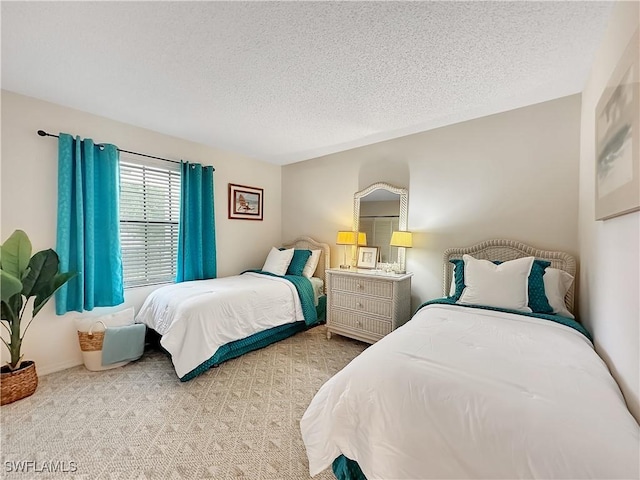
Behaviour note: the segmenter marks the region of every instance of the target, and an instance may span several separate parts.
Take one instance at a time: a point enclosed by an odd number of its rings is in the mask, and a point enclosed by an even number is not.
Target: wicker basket
[[[104,338],[104,331],[96,332],[87,332],[77,331],[81,350],[84,352],[97,351],[102,350],[102,346]]]
[[[8,404],[27,397],[34,393],[38,384],[38,379],[34,361],[24,361],[18,370],[12,371],[4,371],[5,366],[0,374],[0,386],[1,396],[0,405]]]
[[[77,330],[77,332],[80,346],[85,367],[91,371],[101,371],[119,367],[127,364],[129,361],[119,362],[107,365],[102,365],[102,351],[105,332],[107,326],[104,321],[98,320],[92,324],[88,331]],[[102,331],[94,331],[94,327],[101,325],[103,329]]]

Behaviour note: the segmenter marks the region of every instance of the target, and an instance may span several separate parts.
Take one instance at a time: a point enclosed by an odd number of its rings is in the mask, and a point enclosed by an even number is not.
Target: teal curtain
[[[119,231],[119,152],[115,145],[95,145],[91,139],[74,138],[70,135],[61,133],[58,142],[58,179],[57,252],[60,258],[60,271],[74,271],[80,273],[56,292],[56,314],[61,315],[69,311],[91,310],[95,307],[112,306],[124,303],[123,275]]]
[[[214,194],[213,177],[214,168],[210,166],[204,167],[200,164],[192,164],[188,162],[181,162],[181,195],[176,282],[215,278],[217,273],[215,234]]]

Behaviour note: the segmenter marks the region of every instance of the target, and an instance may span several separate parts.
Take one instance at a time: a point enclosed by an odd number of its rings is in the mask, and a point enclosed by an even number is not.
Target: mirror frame
[[[400,196],[399,231],[408,231],[408,189],[399,187],[383,182],[377,182],[354,194],[353,217],[353,231],[359,231],[360,200],[374,191],[382,189]],[[402,271],[406,271],[405,259],[406,247],[398,247],[398,259]]]

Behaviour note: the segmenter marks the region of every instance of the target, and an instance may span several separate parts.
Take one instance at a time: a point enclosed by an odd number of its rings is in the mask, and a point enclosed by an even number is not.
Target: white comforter
[[[512,314],[433,304],[420,310],[410,322],[366,350],[320,389],[300,421],[312,477],[326,468],[341,454],[358,462],[368,479],[478,478],[639,478],[639,427],[627,409],[619,388],[587,339],[575,330],[552,322]]]
[[[182,377],[211,357],[223,345],[273,327],[304,319],[300,301],[295,285],[285,279],[253,273],[246,273],[242,275],[215,279],[185,282],[166,286],[152,292],[146,300],[136,318],[136,322],[145,324],[162,335],[161,344],[171,355],[177,375]]]

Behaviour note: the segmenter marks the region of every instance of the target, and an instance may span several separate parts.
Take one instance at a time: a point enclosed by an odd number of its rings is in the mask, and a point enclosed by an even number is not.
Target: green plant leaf
[[[24,271],[20,280],[23,282],[28,275],[30,273],[31,269],[30,267],[27,267]]]
[[[58,255],[51,249],[47,249],[36,253],[31,259],[28,266],[28,273],[26,277],[23,281],[23,285],[22,294],[28,298],[35,295],[37,296],[41,291],[46,294],[54,277],[58,273],[59,263]]]
[[[17,294],[11,297],[7,303],[13,314],[15,319],[19,318],[21,314],[23,305],[23,298],[21,294]]]
[[[42,308],[56,291],[63,285],[68,281],[76,276],[78,274],[75,272],[59,273],[54,277],[49,285],[49,288],[38,293],[34,302],[34,307],[32,317],[35,317],[36,315]]]
[[[32,248],[31,242],[25,232],[21,230],[17,230],[0,246],[0,261],[2,270],[12,275],[18,279],[22,278],[24,270],[27,268],[31,256]]]
[[[0,270],[0,297],[3,302],[8,302],[10,298],[22,291],[23,286],[19,279],[4,270]]]
[[[11,310],[7,302],[1,301],[3,302],[0,302],[1,319],[8,322],[11,325],[13,321],[14,317],[13,311]]]

